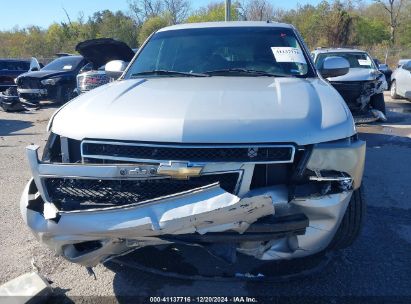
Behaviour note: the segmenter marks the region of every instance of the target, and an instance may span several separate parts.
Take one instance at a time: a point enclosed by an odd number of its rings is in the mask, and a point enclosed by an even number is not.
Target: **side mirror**
[[[336,77],[344,75],[348,73],[350,66],[349,62],[344,58],[336,56],[332,56],[324,59],[323,66],[321,70],[319,71],[324,78]]]
[[[379,64],[378,67],[379,71],[388,71],[388,65],[386,64]]]
[[[129,64],[121,60],[114,60],[109,62],[105,65],[105,71],[107,76],[110,78],[118,79],[123,73],[128,65]]]
[[[29,70],[32,71],[39,71],[38,67],[33,67]]]

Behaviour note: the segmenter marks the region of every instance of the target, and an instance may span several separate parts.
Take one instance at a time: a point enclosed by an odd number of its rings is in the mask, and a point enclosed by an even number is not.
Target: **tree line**
[[[354,46],[373,51],[381,60],[383,56],[396,57],[411,56],[410,48],[411,44],[411,0],[374,0],[370,1],[354,0],[324,0],[317,5],[305,4],[289,10],[277,8],[268,0],[232,0],[231,13],[232,20],[249,20],[262,21],[269,20],[290,23],[296,26],[311,49],[318,47],[331,47]],[[215,2],[193,11],[191,0],[128,0],[128,9],[124,11],[98,11],[89,17],[81,13],[73,19],[68,13],[65,21],[51,24],[47,29],[35,25],[22,28],[16,27],[10,30],[0,31],[0,57],[26,57],[51,58],[58,52],[75,53],[74,49],[77,43],[89,39],[109,37],[124,41],[132,48],[139,47],[151,33],[165,26],[186,22],[223,21],[225,16],[225,2]]]

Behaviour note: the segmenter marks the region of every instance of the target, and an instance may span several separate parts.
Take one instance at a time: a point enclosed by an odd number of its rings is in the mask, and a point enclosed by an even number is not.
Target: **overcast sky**
[[[128,10],[127,0],[0,0],[1,13],[0,22],[0,29],[5,30],[13,28],[14,26],[25,27],[29,25],[37,25],[42,27],[46,27],[52,23],[67,20],[63,8],[64,7],[67,11],[72,19],[76,19],[82,11],[86,17],[97,11],[106,9],[113,10]],[[274,6],[287,9],[296,7],[299,4],[304,4],[309,3],[314,4],[318,4],[321,0],[269,0]],[[191,0],[192,8],[196,9],[209,3],[220,2],[213,0]]]

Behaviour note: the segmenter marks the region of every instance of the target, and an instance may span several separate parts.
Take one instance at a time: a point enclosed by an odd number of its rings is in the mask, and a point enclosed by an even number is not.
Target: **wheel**
[[[346,248],[353,244],[359,234],[361,230],[362,225],[366,210],[366,205],[362,195],[361,187],[353,192],[352,196],[344,216],[336,233],[328,248],[329,250],[333,250]]]
[[[73,89],[70,87],[66,86],[62,86],[58,88],[58,92],[56,100],[58,104],[64,104],[73,98]]]
[[[386,114],[386,110],[384,98],[383,92],[379,94],[373,95],[371,98],[370,103],[373,109],[374,109],[381,111],[385,116]]]
[[[396,99],[401,98],[399,97],[401,96],[397,95],[396,82],[394,79],[391,84],[390,94],[392,99]]]

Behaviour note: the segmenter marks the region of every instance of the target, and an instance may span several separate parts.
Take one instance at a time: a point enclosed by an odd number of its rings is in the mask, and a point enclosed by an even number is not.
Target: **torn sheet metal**
[[[93,257],[82,262],[78,261],[79,257],[72,250],[66,258],[76,261],[85,266],[94,266],[110,253],[119,254],[127,249],[122,240],[126,239],[130,240],[153,236],[157,236],[169,234],[177,234],[219,232],[230,230],[242,233],[256,220],[267,215],[275,214],[272,199],[268,196],[258,196],[242,199],[225,191],[215,184],[181,194],[168,197],[141,205],[114,209],[80,212],[62,213],[58,223],[46,220],[40,213],[26,209],[28,198],[28,185],[22,198],[22,208],[25,212],[25,220],[41,241],[47,244],[62,254],[66,245],[95,240],[108,240],[100,249],[92,252]],[[91,260],[94,264],[90,265]]]
[[[309,224],[304,235],[294,235],[289,237],[267,242],[247,242],[241,243],[237,249],[238,252],[256,257],[261,260],[277,260],[299,258],[317,253],[325,249],[331,241],[341,222],[352,195],[352,191],[348,191],[341,193],[328,195],[316,198],[295,199],[290,202],[290,207],[293,212],[301,212],[307,215],[309,219]]]
[[[12,87],[7,89],[4,93],[0,93],[0,109],[5,110],[3,111],[9,112],[24,111],[25,109],[20,101],[17,91],[16,87]]]
[[[384,80],[380,79],[377,78],[374,82],[365,83],[360,96],[358,97],[357,102],[360,106],[361,110],[365,109],[368,104],[369,104],[372,96],[382,93],[387,89],[387,85],[385,79]]]

